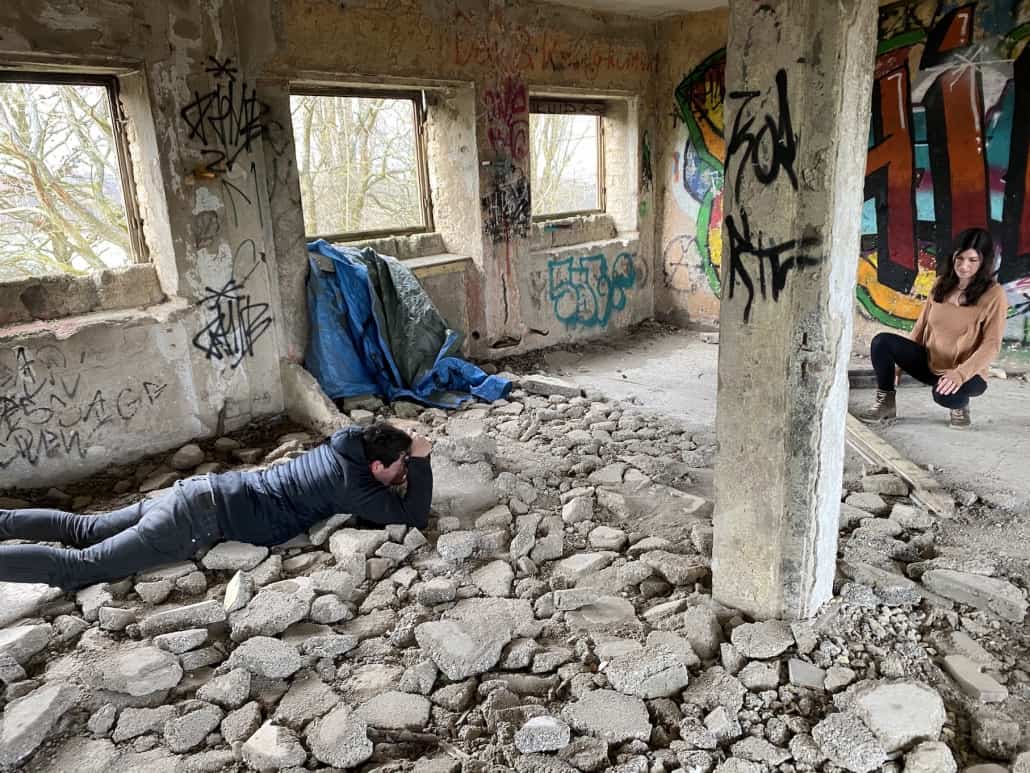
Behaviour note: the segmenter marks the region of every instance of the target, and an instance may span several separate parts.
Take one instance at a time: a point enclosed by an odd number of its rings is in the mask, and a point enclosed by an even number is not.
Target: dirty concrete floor
[[[988,392],[973,403],[974,428],[963,435],[947,426],[947,412],[934,404],[927,389],[914,387],[900,390],[899,405],[903,418],[891,426],[877,428],[877,433],[920,466],[933,467],[933,474],[948,487],[972,490],[990,504],[1016,513],[1030,511],[1030,476],[1027,472],[1030,455],[1030,384],[1020,379],[991,379]],[[689,428],[714,428],[716,411],[718,346],[702,342],[702,333],[653,325],[601,343],[551,351],[543,355],[544,368],[588,388],[596,388],[613,399],[632,402],[645,411],[679,417]],[[854,389],[849,400],[853,409],[868,404],[873,390]],[[868,361],[856,355],[851,367],[868,368]],[[849,468],[854,467],[854,459],[849,458]]]

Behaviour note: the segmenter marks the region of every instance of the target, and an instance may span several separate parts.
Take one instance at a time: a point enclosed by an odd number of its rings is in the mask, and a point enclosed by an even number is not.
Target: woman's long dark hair
[[[969,249],[975,250],[981,258],[980,267],[964,291],[963,306],[974,306],[985,292],[994,284],[993,273],[993,266],[995,258],[993,239],[988,231],[978,228],[970,228],[959,233],[955,240],[955,250],[952,257],[947,260],[944,266],[939,265],[938,269],[944,268],[944,272],[939,275],[933,287],[931,295],[935,302],[942,303],[959,284],[959,279],[954,267],[954,257]]]

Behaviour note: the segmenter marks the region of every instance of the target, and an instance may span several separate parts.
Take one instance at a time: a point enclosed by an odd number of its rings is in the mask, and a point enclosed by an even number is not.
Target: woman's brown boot
[[[971,418],[968,406],[964,408],[950,410],[950,428],[965,429],[971,427]]]
[[[895,419],[897,415],[896,408],[896,392],[877,389],[874,403],[872,407],[864,411],[858,413],[856,417],[861,421],[865,423],[874,423],[882,421]]]

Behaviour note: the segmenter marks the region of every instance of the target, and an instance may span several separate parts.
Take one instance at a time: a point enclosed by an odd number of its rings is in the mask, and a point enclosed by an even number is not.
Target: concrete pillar
[[[799,619],[811,616],[833,593],[847,404],[847,382],[876,31],[877,0],[731,0],[725,101],[726,175],[725,184],[717,435],[715,539],[713,561],[714,596],[721,602],[759,618]]]

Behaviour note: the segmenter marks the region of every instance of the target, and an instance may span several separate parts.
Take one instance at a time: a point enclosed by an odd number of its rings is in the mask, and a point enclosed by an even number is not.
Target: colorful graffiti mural
[[[1030,2],[987,1],[962,3],[910,0],[881,6],[862,225],[857,297],[864,311],[887,326],[910,329],[935,278],[938,256],[951,256],[953,236],[966,227],[985,227],[992,231],[999,249],[998,278],[1007,288],[1013,317],[1030,313],[1030,67]],[[696,208],[696,230],[693,237],[701,268],[716,296],[721,293],[723,167],[726,154],[723,117],[725,49],[710,55],[683,79],[675,91],[676,118],[684,123],[687,136],[682,151],[674,154],[673,196],[687,194]]]
[[[555,259],[548,262],[548,275],[549,297],[556,317],[568,326],[603,327],[607,325],[613,313],[626,307],[628,290],[638,281],[634,255],[623,251],[613,261],[610,271],[606,257],[602,254]]]

